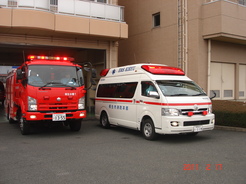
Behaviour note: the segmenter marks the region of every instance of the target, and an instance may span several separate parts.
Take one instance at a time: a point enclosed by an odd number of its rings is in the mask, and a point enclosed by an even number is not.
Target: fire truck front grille
[[[48,103],[46,104],[40,104],[39,106],[39,110],[42,111],[56,111],[56,110],[60,111],[65,110],[63,111],[70,110],[75,110],[79,107],[77,107],[77,103]]]
[[[188,126],[201,125],[209,124],[210,121],[208,120],[202,120],[198,121],[184,121],[183,126]]]

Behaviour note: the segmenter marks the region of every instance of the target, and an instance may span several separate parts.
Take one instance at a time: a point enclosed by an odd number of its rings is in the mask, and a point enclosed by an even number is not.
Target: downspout
[[[210,92],[209,94],[210,90],[210,88],[211,82],[210,84],[211,76],[211,41],[209,38],[208,43],[208,62],[207,60],[208,64],[207,62],[208,66],[208,70],[207,85],[207,92],[208,96],[210,96]]]

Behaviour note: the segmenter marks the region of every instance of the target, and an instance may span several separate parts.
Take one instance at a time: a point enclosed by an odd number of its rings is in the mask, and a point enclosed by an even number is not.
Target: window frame
[[[152,16],[153,28],[156,28],[161,26],[161,21],[160,12],[159,12],[152,14]]]

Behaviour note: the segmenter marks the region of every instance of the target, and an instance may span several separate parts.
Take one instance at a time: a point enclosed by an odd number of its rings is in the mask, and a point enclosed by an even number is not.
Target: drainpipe
[[[211,66],[211,41],[209,38],[208,43],[208,62],[207,60],[208,64],[207,62],[208,66],[208,70],[207,85],[207,92],[208,96],[210,96],[210,92],[209,94],[210,90],[210,87],[211,83],[210,85],[211,75],[211,68],[210,70]]]

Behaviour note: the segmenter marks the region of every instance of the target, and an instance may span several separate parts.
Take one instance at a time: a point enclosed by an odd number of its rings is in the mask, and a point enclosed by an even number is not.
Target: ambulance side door
[[[140,85],[141,89],[140,90],[140,94],[138,98],[136,99],[137,105],[137,120],[139,123],[140,124],[144,116],[147,116],[151,118],[156,128],[161,128],[161,96],[155,86],[153,82],[149,80],[143,80]]]
[[[118,124],[122,126],[123,126],[135,129],[137,128],[136,122],[136,105],[134,99],[135,94],[138,83],[139,82],[135,81],[133,82],[126,82],[120,83],[120,87],[118,91],[116,92],[117,98],[117,104],[111,107],[114,111],[111,116],[116,122]]]

